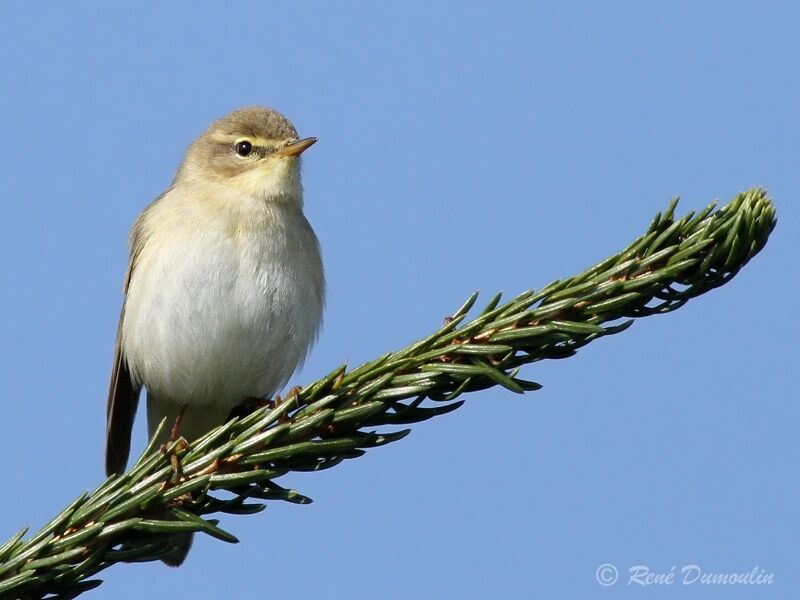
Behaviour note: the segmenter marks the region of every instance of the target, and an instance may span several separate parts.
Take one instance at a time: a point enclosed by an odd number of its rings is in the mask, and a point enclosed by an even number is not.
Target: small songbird
[[[130,259],[124,286],[125,297],[120,317],[107,408],[106,473],[119,474],[125,470],[129,454],[132,427],[142,386],[147,389],[147,416],[150,436],[165,417],[171,422],[180,415],[180,435],[190,441],[225,422],[234,407],[253,399],[267,399],[279,390],[306,356],[321,327],[325,282],[318,241],[303,212],[303,192],[300,175],[300,154],[318,140],[312,137],[299,139],[293,124],[276,111],[260,107],[246,107],[219,119],[190,145],[170,187],[141,213],[132,229]],[[191,545],[191,533],[173,536],[170,552],[162,561],[171,566],[181,565]]]

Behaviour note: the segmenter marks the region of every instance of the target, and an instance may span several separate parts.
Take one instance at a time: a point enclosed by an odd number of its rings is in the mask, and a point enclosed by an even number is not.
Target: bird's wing
[[[123,302],[115,345],[115,353],[110,382],[107,406],[106,457],[106,475],[123,473],[127,465],[129,455],[132,429],[141,390],[132,380],[126,358],[121,345],[122,327],[125,310],[125,302]],[[131,249],[129,263],[124,286],[124,292],[126,296],[137,259],[141,252],[146,240],[144,222],[147,213],[146,209],[134,225],[131,236]]]

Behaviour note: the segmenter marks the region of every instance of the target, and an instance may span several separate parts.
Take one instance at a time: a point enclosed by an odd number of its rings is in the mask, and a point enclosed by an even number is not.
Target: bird
[[[227,421],[233,409],[254,399],[266,400],[282,388],[305,359],[320,330],[325,300],[325,278],[318,239],[304,214],[300,155],[318,140],[313,137],[300,138],[291,122],[275,109],[249,105],[219,119],[190,144],[169,188],[141,212],[131,230],[129,259],[108,395],[105,459],[106,475],[124,473],[129,457],[132,429],[142,388],[146,390],[148,432],[151,438],[163,419],[180,423],[180,435],[189,442]],[[172,535],[168,553],[160,559],[169,566],[180,566],[188,554],[193,533]],[[169,426],[160,441],[168,441]]]

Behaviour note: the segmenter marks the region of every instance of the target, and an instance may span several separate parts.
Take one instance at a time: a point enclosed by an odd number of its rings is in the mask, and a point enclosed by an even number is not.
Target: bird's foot
[[[180,432],[182,424],[188,405],[184,403],[181,407],[177,415],[169,436],[167,443],[161,445],[161,451],[169,456],[170,463],[173,469],[173,477],[172,481],[180,481],[183,476],[180,460],[180,456],[184,453],[188,446],[186,440],[180,437]]]
[[[303,391],[303,387],[298,385],[291,388],[287,393],[284,402],[296,401],[297,397]]]
[[[284,399],[282,401],[280,396],[276,394],[274,401],[274,408],[276,408],[282,404],[295,400],[298,395],[302,390],[302,386],[295,386],[288,391]],[[287,411],[282,412],[279,418],[279,423],[285,423],[291,421],[287,414],[288,410]]]
[[[278,394],[271,398],[263,398],[251,397],[246,399],[232,409],[227,420],[229,420],[235,417],[243,418],[258,410],[266,408],[273,410],[279,407],[284,403],[293,399],[303,390],[302,386],[295,386],[289,390],[284,399]],[[280,422],[288,422],[288,417],[283,413],[280,418]]]

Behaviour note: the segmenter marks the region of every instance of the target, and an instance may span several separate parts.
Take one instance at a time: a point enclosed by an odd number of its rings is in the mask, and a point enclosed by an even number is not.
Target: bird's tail
[[[173,567],[178,567],[185,561],[193,542],[194,533],[187,532],[170,535],[169,542],[170,549],[169,553],[161,557],[161,561],[168,566]]]

